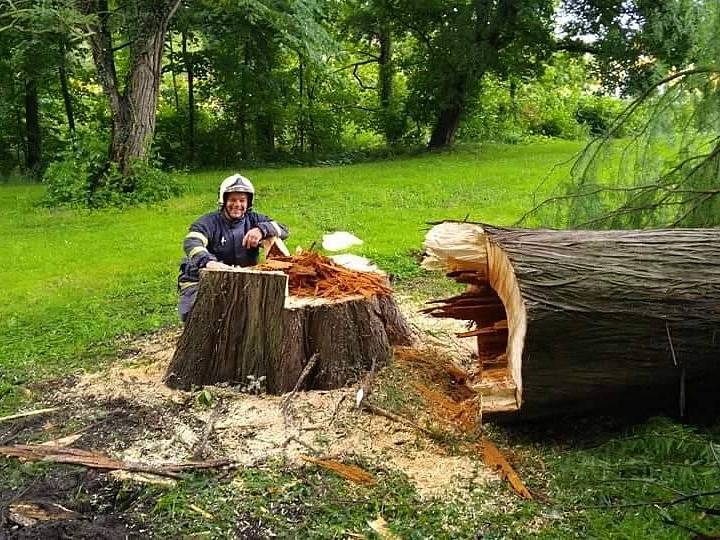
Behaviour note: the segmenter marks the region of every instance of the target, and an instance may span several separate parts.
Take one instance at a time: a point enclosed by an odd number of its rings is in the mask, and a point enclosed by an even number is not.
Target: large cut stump
[[[355,295],[337,299],[307,298],[287,296],[288,278],[283,272],[245,270],[207,270],[202,273],[197,300],[165,376],[166,383],[175,389],[224,382],[241,386],[265,376],[265,388],[269,393],[279,394],[292,390],[311,357],[314,365],[302,384],[303,389],[332,389],[351,383],[374,365],[379,367],[389,360],[392,345],[406,345],[412,342],[411,332],[391,295],[360,296]]]
[[[570,231],[507,229],[472,223],[443,223],[430,230],[426,240],[425,268],[445,270],[452,278],[469,285],[465,293],[438,303],[427,310],[431,315],[472,321],[473,329],[460,335],[477,339],[480,363],[475,382],[483,397],[483,415],[520,413],[524,416],[545,416],[560,412],[575,412],[621,406],[633,408],[669,401],[682,415],[693,400],[718,397],[716,386],[720,369],[720,231],[715,229],[684,229],[625,231]]]

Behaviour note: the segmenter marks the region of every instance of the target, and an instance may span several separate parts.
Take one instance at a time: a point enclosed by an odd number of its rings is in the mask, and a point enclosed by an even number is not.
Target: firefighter
[[[192,223],[183,242],[183,248],[186,255],[181,263],[178,284],[180,297],[178,309],[181,320],[185,322],[190,314],[197,295],[200,269],[205,268],[222,268],[226,266],[252,266],[258,263],[261,241],[274,236],[284,239],[290,234],[285,226],[264,215],[253,211],[255,189],[250,180],[239,174],[235,174],[221,181],[218,192],[218,211],[205,214]]]

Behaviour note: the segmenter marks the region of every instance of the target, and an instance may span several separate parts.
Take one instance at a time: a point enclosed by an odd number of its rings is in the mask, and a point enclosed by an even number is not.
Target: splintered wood
[[[329,258],[314,252],[302,252],[302,253],[287,257],[274,257],[257,266],[257,270],[279,270],[288,275],[289,294],[300,297],[311,297],[333,299],[356,295],[367,297],[375,295],[389,295],[393,292],[388,285],[386,276],[372,272],[364,272],[351,270],[335,263]]]
[[[346,479],[359,484],[370,486],[377,484],[375,479],[371,474],[357,466],[344,464],[337,461],[332,460],[316,458],[304,455],[300,457],[305,461],[312,463],[331,471]]]
[[[395,359],[411,369],[413,376],[421,380],[413,380],[412,384],[419,395],[427,405],[427,411],[433,421],[460,431],[466,434],[478,434],[480,411],[480,395],[476,389],[468,385],[469,374],[433,348],[420,349],[405,347],[396,349]],[[484,435],[480,444],[472,443],[464,444],[462,448],[471,453],[480,452],[486,465],[505,479],[519,496],[532,500],[532,495],[498,447]],[[426,428],[419,427],[426,433]]]
[[[517,473],[504,456],[497,446],[488,439],[484,437],[479,448],[482,452],[483,458],[487,466],[497,471],[501,477],[508,481],[514,491],[523,498],[530,500],[534,498]]]
[[[508,325],[505,308],[498,294],[487,284],[480,284],[481,274],[466,271],[461,272],[451,272],[446,275],[462,283],[469,283],[468,289],[464,293],[445,299],[426,302],[430,306],[420,311],[433,317],[457,319],[467,321],[468,331],[455,333],[459,338],[475,338],[476,342],[478,361],[471,377],[471,381],[483,396],[483,411],[492,410],[497,406],[504,407],[506,403],[514,403],[515,384],[510,380],[506,350],[508,341]]]
[[[474,432],[479,426],[479,402],[477,393],[465,383],[468,377],[468,373],[448,359],[438,355],[437,351],[430,349],[422,350],[406,347],[396,349],[395,358],[400,362],[409,366],[422,381],[413,381],[413,385],[419,394],[427,404],[432,418],[444,424],[449,424],[465,432]]]

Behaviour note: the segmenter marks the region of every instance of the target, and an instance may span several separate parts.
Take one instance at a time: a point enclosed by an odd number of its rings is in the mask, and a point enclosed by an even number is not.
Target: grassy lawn
[[[189,224],[198,216],[214,209],[218,182],[232,171],[212,171],[185,176],[187,195],[154,207],[94,212],[42,208],[43,186],[12,185],[0,187],[0,234],[4,240],[6,263],[0,270],[4,301],[0,306],[0,380],[10,383],[32,377],[64,373],[75,367],[93,368],[118,336],[141,333],[177,323],[175,282],[182,240]],[[511,224],[529,206],[533,190],[556,164],[569,158],[581,145],[571,142],[552,142],[529,145],[470,147],[450,153],[341,167],[266,169],[246,171],[259,191],[255,208],[287,224],[291,231],[290,248],[320,243],[324,232],[348,229],[366,242],[357,252],[369,256],[400,278],[410,278],[420,272],[410,252],[421,249],[427,221],[466,218],[498,224]]]
[[[264,538],[273,534],[283,538],[391,538],[372,531],[367,522],[382,516],[397,538],[687,538],[720,535],[720,496],[692,496],[720,489],[720,433],[718,426],[693,428],[663,418],[625,425],[604,419],[591,418],[569,423],[508,428],[488,427],[491,437],[504,448],[510,448],[518,470],[538,499],[521,502],[500,479],[485,490],[468,490],[462,498],[421,498],[405,476],[379,463],[359,463],[379,479],[375,487],[359,487],[313,466],[292,470],[279,461],[218,476],[214,474],[193,474],[173,488],[139,487],[135,484],[106,481],[94,492],[84,485],[72,486],[70,501],[92,513],[96,507],[131,513],[136,524],[162,538]],[[217,185],[232,170],[186,174],[187,193],[182,197],[154,207],[94,212],[43,208],[41,185],[0,185],[0,225],[6,262],[0,271],[4,301],[0,306],[0,415],[16,409],[24,398],[23,384],[83,369],[102,369],[118,350],[119,337],[142,334],[177,324],[175,282],[183,235],[191,221],[214,208]],[[417,267],[413,253],[420,249],[428,221],[462,218],[509,226],[529,208],[536,185],[582,147],[579,143],[553,141],[529,145],[466,147],[447,153],[341,167],[267,169],[244,171],[258,188],[257,209],[289,225],[291,248],[319,243],[324,232],[348,230],[366,241],[356,252],[370,257],[395,275],[397,287],[421,295],[437,285]],[[64,468],[0,460],[0,512],[3,490],[24,489],[32,479],[64,474]],[[568,163],[553,171],[546,187],[568,173]]]

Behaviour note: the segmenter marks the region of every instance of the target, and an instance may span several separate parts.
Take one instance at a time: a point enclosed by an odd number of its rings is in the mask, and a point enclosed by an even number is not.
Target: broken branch
[[[17,445],[13,446],[0,446],[0,456],[13,457],[24,460],[35,461],[48,461],[58,463],[80,465],[90,468],[106,470],[121,470],[146,473],[178,479],[183,477],[178,473],[182,471],[224,467],[232,464],[226,460],[206,462],[191,462],[183,464],[173,464],[162,466],[153,466],[139,463],[125,462],[95,452],[73,448],[67,448],[33,445]]]
[[[40,415],[52,412],[59,410],[59,407],[55,407],[51,408],[40,409],[24,412],[2,417],[0,417],[0,423],[17,419],[33,416]]]

